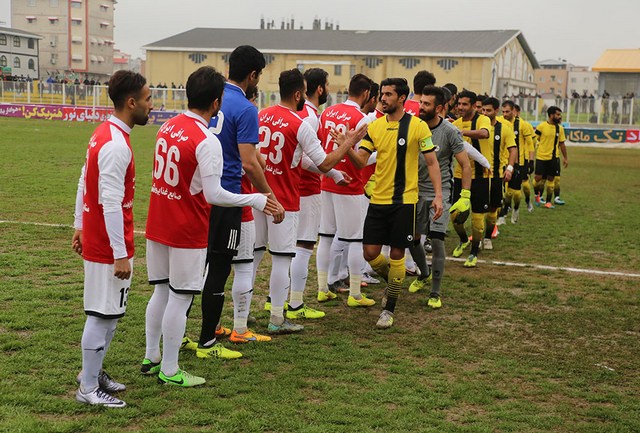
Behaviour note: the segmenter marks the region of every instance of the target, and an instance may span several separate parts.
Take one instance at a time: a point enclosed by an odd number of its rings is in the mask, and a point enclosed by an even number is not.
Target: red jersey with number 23
[[[299,189],[301,170],[300,162],[302,157],[303,149],[315,164],[319,165],[326,156],[322,150],[316,134],[308,123],[304,122],[295,112],[281,105],[275,105],[259,112],[259,150],[266,160],[265,175],[266,179],[274,194],[286,211],[299,211],[300,193]],[[319,157],[315,147],[323,155]]]

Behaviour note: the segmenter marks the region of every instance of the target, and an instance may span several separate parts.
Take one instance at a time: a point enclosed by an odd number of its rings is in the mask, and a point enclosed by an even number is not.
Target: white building
[[[0,63],[1,71],[3,76],[14,76],[35,79],[39,78],[39,42],[42,38],[42,36],[32,33],[12,28],[0,27]]]

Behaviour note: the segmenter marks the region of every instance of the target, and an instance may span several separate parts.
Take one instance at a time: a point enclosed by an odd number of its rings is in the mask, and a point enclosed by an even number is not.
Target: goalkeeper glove
[[[459,200],[451,206],[450,211],[451,216],[454,223],[459,224],[464,224],[468,217],[470,213],[470,190],[462,189]]]
[[[534,162],[533,160],[529,160],[527,163],[527,174],[531,175],[534,171]]]
[[[375,186],[376,183],[375,178],[375,174],[372,174],[368,182],[364,185],[364,193],[366,197],[370,199],[372,196]]]

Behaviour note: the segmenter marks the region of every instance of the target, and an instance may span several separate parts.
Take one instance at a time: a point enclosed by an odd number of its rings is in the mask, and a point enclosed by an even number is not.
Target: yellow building
[[[440,85],[451,82],[462,88],[498,96],[522,93],[530,94],[535,92],[534,71],[538,64],[522,33],[516,30],[462,31],[366,31],[322,30],[227,29],[196,28],[186,32],[146,45],[146,77],[151,84],[185,84],[188,75],[202,65],[211,65],[226,75],[228,71],[228,55],[239,45],[253,45],[265,55],[267,66],[260,81],[260,89],[269,92],[277,92],[279,72],[287,69],[320,67],[328,71],[331,93],[347,89],[350,77],[357,73],[363,73],[378,82],[387,77],[405,77],[411,84],[416,71],[427,70],[434,73]]]

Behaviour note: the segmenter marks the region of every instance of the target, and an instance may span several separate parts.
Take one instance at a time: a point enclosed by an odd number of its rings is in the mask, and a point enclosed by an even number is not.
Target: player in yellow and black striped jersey
[[[552,201],[554,190],[553,182],[555,177],[560,175],[560,160],[558,155],[561,151],[564,167],[568,167],[568,158],[565,143],[566,139],[564,129],[561,124],[562,120],[562,110],[558,107],[552,106],[547,110],[548,120],[539,124],[536,128],[535,133],[538,137],[539,142],[536,155],[536,160],[534,184],[534,189],[536,193],[536,205],[540,204],[542,193],[545,188],[545,180],[546,182],[546,202],[544,206],[547,208],[554,208]]]
[[[429,128],[425,122],[416,117],[404,112],[403,105],[409,93],[409,87],[406,80],[401,78],[387,78],[381,82],[381,96],[380,100],[385,116],[378,118],[369,125],[367,134],[360,144],[358,152],[350,150],[348,155],[357,167],[364,167],[371,153],[377,150],[377,161],[375,174],[376,184],[373,190],[364,225],[364,256],[376,273],[387,280],[386,298],[383,302],[383,310],[376,325],[379,329],[392,327],[395,307],[405,275],[404,257],[406,248],[412,243],[415,232],[415,217],[418,198],[418,157],[424,157],[435,192],[435,198],[432,204],[437,218],[441,215],[443,208],[440,172]],[[382,245],[390,245],[390,256],[388,261],[381,253]]]
[[[486,227],[483,242],[483,249],[488,250],[493,250],[492,235],[495,228],[498,212],[502,206],[504,191],[504,185],[513,179],[516,164],[517,160],[517,152],[514,132],[510,123],[505,120],[501,121],[497,120],[497,115],[500,104],[499,100],[493,97],[489,97],[482,102],[483,106],[483,114],[488,117],[491,121],[492,128],[490,132],[490,139],[493,144],[493,158],[490,162],[492,166],[493,177],[491,178],[489,211],[486,214]]]
[[[529,144],[528,153],[528,157],[525,161],[526,171],[523,171],[522,182],[522,191],[528,212],[533,212],[532,193],[530,177],[534,172],[535,164],[535,150],[537,146],[537,134],[536,136],[532,124],[520,117],[521,110],[519,104],[514,104],[514,112],[516,117],[520,119],[521,123],[523,123],[526,129],[531,135],[531,141]]]
[[[498,219],[497,225],[505,224],[505,218],[509,208],[513,201],[513,207],[511,220],[515,225],[519,218],[519,208],[521,200],[521,189],[524,179],[528,182],[527,169],[528,160],[533,166],[533,157],[534,157],[532,136],[534,131],[529,123],[515,115],[515,105],[513,101],[507,100],[502,103],[502,116],[497,117],[499,121],[505,121],[512,125],[515,136],[517,158],[512,178],[507,185],[507,190],[504,195],[502,210]]]
[[[453,226],[460,238],[460,242],[453,252],[453,257],[460,257],[467,246],[471,243],[471,253],[468,260],[464,263],[464,267],[475,267],[477,263],[477,257],[481,240],[483,236],[485,227],[485,214],[489,209],[490,187],[489,171],[484,169],[477,161],[471,164],[472,169],[471,198],[472,240],[470,242],[463,223],[453,222]],[[493,158],[492,143],[490,139],[491,122],[486,116],[477,113],[474,109],[478,96],[473,92],[465,90],[459,93],[457,107],[459,117],[452,123],[461,130],[463,138],[491,162]],[[451,202],[455,202],[460,196],[461,170],[457,166],[454,172],[454,195]]]

